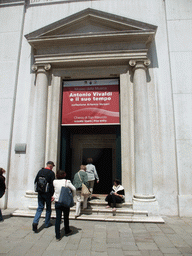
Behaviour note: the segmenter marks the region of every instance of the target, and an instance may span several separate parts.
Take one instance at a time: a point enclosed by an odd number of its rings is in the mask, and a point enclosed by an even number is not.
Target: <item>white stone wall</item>
[[[49,3],[42,1],[31,1],[31,5],[27,6],[24,25],[24,35],[85,9],[91,8],[121,16],[158,26],[155,39],[149,50],[149,57],[152,63],[147,74],[148,80],[148,92],[150,111],[150,119],[152,150],[153,190],[159,204],[160,214],[171,215],[178,215],[178,193],[179,195],[180,215],[192,215],[192,206],[186,212],[186,204],[192,201],[191,192],[192,177],[191,173],[192,159],[191,155],[192,149],[192,127],[191,114],[192,110],[191,63],[192,47],[190,33],[192,25],[192,5],[191,0],[110,0],[84,1],[64,1]],[[22,21],[22,6],[0,8],[0,18],[5,25],[0,27],[0,47],[2,68],[0,69],[1,77],[0,106],[0,114],[4,124],[0,131],[0,150],[1,156],[0,165],[6,169],[11,125],[12,111],[15,83],[17,87],[17,91],[11,155],[10,178],[10,188],[8,206],[24,208],[28,206],[28,201],[24,199],[25,190],[33,190],[33,180],[37,171],[33,169],[34,156],[28,154],[31,145],[35,139],[32,129],[34,124],[33,116],[36,97],[34,83],[34,75],[31,71],[32,54],[31,47],[23,36],[20,59],[18,84],[16,80],[20,33]],[[15,154],[14,147],[16,143],[27,143],[27,149],[26,154]],[[134,177],[129,183],[131,192],[135,188]]]
[[[179,214],[182,216],[192,216],[192,142],[192,33],[191,35],[192,27],[192,2],[189,0],[166,0],[167,18],[167,24],[171,66],[172,84],[174,110],[176,141],[177,158],[178,178],[179,188],[178,192],[179,196]]]
[[[17,75],[19,56],[20,38],[22,26],[23,9],[23,5],[11,5],[7,6],[1,5],[0,8],[0,65],[0,118],[1,122],[0,129],[0,166],[7,170],[9,163],[9,148],[11,140],[11,130],[13,118],[13,110],[14,100],[16,89],[17,79]],[[2,205],[5,200],[5,195],[1,200]],[[15,171],[17,170],[15,167]]]

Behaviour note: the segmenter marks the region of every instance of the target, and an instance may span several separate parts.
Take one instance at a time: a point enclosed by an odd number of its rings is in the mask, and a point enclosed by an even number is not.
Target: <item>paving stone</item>
[[[78,244],[68,243],[67,243],[65,247],[66,250],[77,250],[78,246]]]
[[[107,243],[106,247],[107,245],[107,248],[122,248],[121,244],[119,243]]]
[[[0,227],[0,255],[13,256],[17,255],[22,256],[22,255],[35,256],[41,255],[46,256],[52,255],[56,256],[67,255],[100,256],[119,255],[139,255],[143,256],[182,255],[192,255],[192,218],[179,218],[165,217],[165,224],[121,223],[86,221],[70,220],[70,226],[74,232],[70,237],[63,236],[59,242],[56,243],[54,226],[47,229],[44,228],[44,218],[40,219],[39,227],[40,232],[36,234],[31,230],[32,218],[20,217],[13,217],[5,220]]]
[[[108,256],[107,252],[91,252],[91,256]]]
[[[163,256],[163,253],[160,251],[149,251],[150,256]]]
[[[129,256],[141,255],[141,252],[139,251],[124,251],[124,255],[131,255]]]
[[[88,250],[91,250],[92,242],[90,238],[82,238],[79,244],[78,250],[86,250],[84,251]]]
[[[91,251],[79,250],[78,248],[76,255],[79,256],[91,256]]]
[[[124,254],[122,250],[122,249],[108,248],[107,251],[108,255],[111,256],[118,256],[116,255],[120,256],[123,256]]]
[[[63,251],[51,250],[47,251],[47,250],[41,255],[44,256],[54,256],[52,255],[57,256],[62,256],[63,255]]]
[[[133,251],[137,251],[138,249],[139,248],[135,245],[121,245],[123,251],[130,251],[128,250]]]
[[[77,251],[75,250],[70,251],[72,250],[65,250],[62,252],[62,256],[76,256],[77,255]],[[53,253],[53,255],[54,255],[54,254]]]
[[[155,243],[142,243],[140,242],[135,244],[138,246],[139,250],[159,250]]]
[[[167,234],[167,236],[173,244],[177,247],[188,247],[188,245],[182,238],[182,237],[176,234],[172,235],[174,234]]]
[[[107,238],[106,241],[108,243],[117,243],[115,244],[120,243],[121,239],[120,241],[120,238],[115,239],[117,238]]]
[[[101,243],[93,241],[92,242],[92,246],[91,251],[102,252],[103,252],[107,251],[107,247],[106,243]]]
[[[172,248],[160,247],[161,252],[164,254],[171,254],[169,253],[174,254],[180,254],[180,251],[176,248]]]
[[[12,255],[17,256],[19,256],[26,255],[26,254],[30,249],[33,245],[33,243],[31,242],[26,243],[20,242],[21,243],[17,243],[12,249],[13,250],[10,250],[8,254],[12,256]],[[1,248],[0,250],[1,252]]]
[[[174,247],[174,244],[165,236],[154,236],[153,239],[157,245],[157,246],[166,247]]]
[[[192,256],[192,247],[178,247],[180,248],[177,248],[181,253],[186,254],[191,254]],[[192,244],[190,245],[192,246]]]

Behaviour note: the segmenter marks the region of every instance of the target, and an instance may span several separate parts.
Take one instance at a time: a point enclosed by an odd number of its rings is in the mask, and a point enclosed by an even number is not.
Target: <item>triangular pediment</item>
[[[86,66],[95,65],[114,65],[115,63],[119,65],[127,64],[128,60],[138,58],[146,60],[147,56],[147,50],[156,32],[157,27],[149,24],[133,20],[119,16],[88,8],[56,22],[35,31],[25,36],[27,38],[28,42],[33,48],[34,59],[36,64],[51,63],[51,65],[57,67],[75,66],[88,65]]]
[[[93,35],[121,33],[136,33],[151,32],[155,33],[156,27],[152,25],[133,20],[119,16],[88,8],[82,11],[70,16],[56,22],[33,32],[25,36],[30,43],[31,39],[33,41],[40,39],[55,38],[64,37],[84,35],[84,36],[89,35]]]

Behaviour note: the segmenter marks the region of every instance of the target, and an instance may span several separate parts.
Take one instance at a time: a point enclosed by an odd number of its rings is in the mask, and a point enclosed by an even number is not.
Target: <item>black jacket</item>
[[[4,195],[6,187],[5,182],[5,177],[2,175],[0,175],[0,198]]]
[[[38,170],[40,171],[38,172],[34,182],[35,183],[37,182],[39,177],[44,176],[49,184],[49,192],[45,192],[48,193],[52,194],[51,195],[51,197],[54,193],[53,181],[55,178],[55,174],[52,170],[44,168],[40,169],[42,170]]]

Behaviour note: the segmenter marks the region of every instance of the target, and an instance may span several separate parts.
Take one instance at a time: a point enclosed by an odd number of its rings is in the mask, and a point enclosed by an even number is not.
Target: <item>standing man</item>
[[[91,193],[90,198],[90,200],[93,192],[93,191],[95,179],[97,179],[97,183],[99,183],[99,179],[95,166],[91,163],[93,163],[93,159],[91,158],[87,158],[86,173],[87,171],[88,178],[89,188]]]
[[[41,216],[41,214],[44,208],[45,202],[46,204],[46,209],[45,226],[47,229],[50,225],[51,226],[50,220],[51,214],[51,203],[52,197],[54,193],[53,181],[55,178],[55,174],[52,170],[55,165],[54,164],[52,161],[48,161],[46,167],[41,169],[38,173],[36,177],[34,182],[36,187],[36,192],[38,192],[38,206],[35,217],[34,218],[32,226],[32,230],[36,233],[39,220]]]
[[[4,196],[3,195],[5,194],[6,185],[5,184],[5,177],[2,175],[6,172],[5,171],[4,169],[0,167],[0,198]],[[1,210],[1,207],[0,210],[0,222],[3,222],[4,221],[3,218]]]

